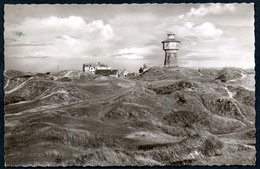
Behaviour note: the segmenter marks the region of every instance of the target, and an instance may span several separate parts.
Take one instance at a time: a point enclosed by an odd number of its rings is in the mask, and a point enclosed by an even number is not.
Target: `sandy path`
[[[25,86],[26,83],[34,77],[32,77],[22,83],[18,86],[14,88],[11,90],[5,92],[5,94],[8,94],[20,89],[21,88],[24,86]]]
[[[5,84],[4,88],[5,90],[8,86],[10,81],[10,79],[8,79],[6,85]]]

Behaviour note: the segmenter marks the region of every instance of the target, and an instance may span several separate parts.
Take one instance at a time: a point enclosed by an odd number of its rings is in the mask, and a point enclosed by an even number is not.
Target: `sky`
[[[163,65],[164,59],[164,53],[161,42],[166,39],[166,33],[174,33],[176,38],[181,41],[180,49],[178,53],[179,66],[186,67],[231,67],[254,68],[254,4],[215,4],[208,3],[206,4],[132,4],[110,5],[106,4],[100,5],[93,5],[89,4],[81,5],[72,4],[62,5],[50,5],[46,4],[34,5],[5,5],[4,24],[5,70],[12,69],[25,71],[44,72],[50,71],[52,72],[64,70],[82,70],[83,63],[94,63],[101,62],[109,65],[113,68],[121,70],[125,68],[130,72],[138,72],[139,68],[144,64],[150,66]]]

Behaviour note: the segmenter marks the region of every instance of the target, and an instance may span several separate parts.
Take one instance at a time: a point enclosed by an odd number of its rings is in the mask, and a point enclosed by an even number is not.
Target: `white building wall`
[[[99,66],[97,66],[96,69],[101,70],[111,70],[111,67]]]
[[[84,69],[86,72],[90,72],[94,74],[95,74],[95,68],[90,66],[89,67],[85,66]]]

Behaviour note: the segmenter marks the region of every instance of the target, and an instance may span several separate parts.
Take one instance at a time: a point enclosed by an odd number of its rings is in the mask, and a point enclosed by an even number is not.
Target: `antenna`
[[[59,65],[57,65],[57,74],[59,71]]]

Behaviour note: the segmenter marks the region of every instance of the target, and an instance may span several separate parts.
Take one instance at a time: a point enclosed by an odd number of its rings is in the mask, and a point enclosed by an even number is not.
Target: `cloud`
[[[244,60],[191,60],[183,62],[185,67],[208,67],[212,68],[217,67],[232,67],[249,68],[254,68],[255,66],[255,65],[254,61],[249,61],[245,62]]]
[[[147,56],[148,56],[152,54],[153,54],[153,50],[158,48],[155,46],[146,46],[148,47],[136,48],[125,48],[118,50],[115,54],[111,55],[117,58],[124,59],[134,60],[137,59],[144,59],[146,55]]]
[[[14,38],[6,38],[4,39],[6,44],[6,42],[15,42],[17,40]]]
[[[187,14],[187,16],[204,16],[209,14],[213,14],[216,15],[221,14],[225,12],[234,12],[236,9],[234,5],[232,4],[223,4],[218,3],[214,4],[210,4],[209,6],[207,6],[203,4],[198,7],[200,8],[191,8],[191,9]]]
[[[118,55],[117,54],[116,58],[125,59],[134,60],[141,59],[145,58],[143,56],[131,53],[128,54]]]
[[[223,38],[216,39],[215,42],[203,42],[192,45],[190,45],[185,49],[187,53],[180,55],[179,61],[180,60],[186,61],[185,65],[182,66],[191,66],[196,67],[200,66],[207,67],[221,67],[225,66],[242,67],[253,67],[254,65],[254,53],[252,49],[251,49],[253,45],[249,48],[248,47],[244,48],[241,45],[237,38],[221,37]]]
[[[31,43],[27,44],[19,43],[20,44],[16,43],[7,44],[9,43],[5,44],[5,47],[17,47],[32,46],[48,46],[52,44],[48,44],[38,43],[40,44],[35,43]]]
[[[28,56],[24,57],[16,56],[10,56],[11,58],[18,59],[49,59],[54,57],[51,56]]]
[[[57,64],[60,64],[60,70],[65,69],[77,69],[81,70],[82,63],[101,61],[114,67],[118,65],[131,71],[137,70],[145,63],[153,65],[163,64],[164,54],[161,41],[165,39],[167,31],[172,31],[181,42],[181,48],[178,53],[179,59],[184,58],[179,62],[191,64],[187,62],[197,60],[196,64],[208,65],[206,61],[218,60],[223,61],[223,66],[227,58],[232,57],[237,60],[242,59],[246,62],[254,56],[244,54],[248,50],[253,51],[254,47],[253,16],[253,6],[244,4],[177,4],[149,5],[114,5],[103,7],[99,5],[90,6],[72,7],[69,5],[64,9],[64,5],[41,7],[43,14],[39,14],[39,8],[29,5],[26,9],[24,5],[14,5],[11,10],[6,11],[5,17],[5,45],[11,45],[5,49],[5,60],[8,66],[20,65],[21,67],[28,68],[37,65],[37,69],[51,71],[47,69],[56,70]],[[25,36],[13,36],[12,31],[24,32]],[[39,59],[43,56],[51,56],[54,57],[50,59]],[[19,6],[19,20],[15,13]],[[241,25],[250,26],[242,29]],[[13,56],[17,56],[21,59],[11,58]],[[33,59],[22,59],[29,56]],[[234,41],[226,40],[234,37]],[[38,56],[39,60],[33,58]],[[39,44],[48,44],[44,46]]]
[[[76,29],[81,27],[85,25],[85,22],[83,18],[78,16],[71,16],[63,18],[54,17],[52,16],[53,17],[43,18],[39,20],[33,19],[28,19],[27,22],[33,22],[31,23],[37,22],[41,25],[43,26],[54,27],[58,26],[58,27],[62,26],[63,27],[70,27]]]
[[[103,21],[99,20],[95,20],[97,21],[94,21],[86,25],[86,31],[90,33],[98,32],[102,32],[101,33],[104,37],[108,39],[112,37],[113,35],[113,30],[111,26],[107,24],[104,24]]]
[[[65,34],[72,37],[77,38],[94,37],[92,36],[108,39],[112,37],[113,35],[113,31],[112,27],[108,24],[106,24],[101,20],[95,20],[91,22],[87,23],[84,21],[83,17],[77,16],[70,16],[63,18],[57,17],[35,18],[27,18],[21,25],[19,30],[26,32],[27,36],[37,35],[38,36],[50,36],[54,34],[61,35],[61,36]]]
[[[177,36],[184,37],[195,37],[201,39],[210,39],[218,37],[222,35],[223,33],[224,32],[220,29],[216,28],[213,24],[209,22],[205,22],[200,25],[195,25],[194,22],[186,22],[183,26],[176,25],[172,27],[171,26],[171,30],[174,30],[175,33],[179,35]]]
[[[150,42],[154,40],[158,40],[156,36],[157,34],[161,34],[165,31],[163,27],[161,26],[162,22],[164,24],[163,18],[160,16],[149,12],[143,11],[144,12],[132,13],[133,12],[125,13],[121,13],[116,16],[115,17],[110,19],[109,22],[113,27],[113,28],[115,35],[115,39],[118,46],[119,44],[121,48],[126,48],[139,47],[145,45],[143,44],[149,45]]]
[[[5,27],[5,39],[15,39],[12,41],[7,41],[4,47],[22,47],[16,49],[16,52],[20,53],[20,57],[26,57],[30,55],[37,57],[48,55],[52,55],[58,57],[68,58],[72,58],[80,56],[83,57],[95,55],[98,53],[103,55],[105,49],[109,46],[108,43],[114,35],[113,29],[110,25],[105,23],[101,20],[95,20],[88,22],[85,21],[83,17],[76,16],[62,17],[53,17],[34,18],[29,17],[22,22],[14,28],[12,27]],[[13,29],[21,31],[26,33],[26,36],[21,37],[17,37],[12,34]]]

